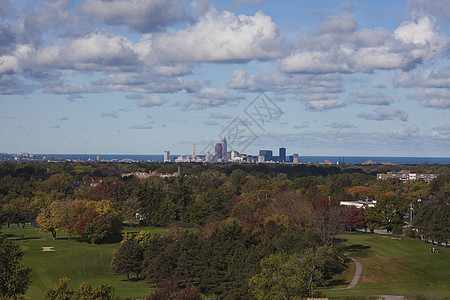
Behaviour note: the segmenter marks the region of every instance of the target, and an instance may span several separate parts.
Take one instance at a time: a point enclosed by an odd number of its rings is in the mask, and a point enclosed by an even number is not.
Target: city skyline
[[[432,157],[448,157],[450,148],[450,64],[448,58],[450,47],[449,0],[369,1],[311,1],[279,2],[259,0],[214,1],[98,0],[36,0],[32,5],[25,1],[0,0],[0,105],[0,153],[31,153],[162,154],[166,150],[179,154],[194,152],[198,156],[214,153],[217,141],[226,138],[226,149],[257,155],[260,149],[270,149],[276,154],[283,147],[301,155]]]

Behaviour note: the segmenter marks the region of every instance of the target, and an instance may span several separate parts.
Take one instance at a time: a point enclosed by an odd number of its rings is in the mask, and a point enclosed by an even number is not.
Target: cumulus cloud
[[[10,75],[0,74],[0,95],[26,94],[31,93],[34,88],[32,85],[26,84],[21,80],[14,75]]]
[[[359,90],[351,93],[351,102],[360,104],[377,105],[389,105],[393,103],[395,101],[390,97],[385,95],[379,92],[363,91]]]
[[[57,83],[52,83],[52,85],[51,86],[47,86],[44,90],[45,93],[54,94],[78,94],[83,93],[92,92],[95,90],[87,88],[84,84],[71,83],[63,82],[55,82]]]
[[[303,101],[307,109],[307,110],[316,111],[321,111],[334,109],[343,107],[347,105],[346,102],[340,99],[328,99],[324,100],[317,100]]]
[[[419,128],[418,127],[414,125],[415,126],[405,127],[404,127],[394,130],[391,132],[389,133],[395,138],[399,138],[401,139],[410,137],[414,136],[419,132]]]
[[[42,67],[58,68],[63,69],[90,70],[99,71],[103,70],[108,71],[118,71],[133,70],[140,61],[140,54],[133,43],[123,36],[119,36],[109,32],[96,32],[83,37],[71,40],[66,40],[67,44],[63,45],[54,45],[48,46],[40,50],[30,59],[29,63]]]
[[[122,91],[134,93],[171,93],[185,90],[189,92],[193,92],[199,90],[199,82],[195,80],[188,80],[178,77],[167,77],[153,76],[155,75],[144,73],[131,72],[127,73],[115,73],[111,74],[106,78],[95,81],[93,84],[104,87],[106,89],[112,91]]]
[[[188,19],[185,12],[186,0],[136,0],[132,1],[118,0],[85,0],[80,6],[80,12],[89,15],[95,20],[111,25],[125,25],[138,32],[151,32],[161,30],[166,26],[181,21]]]
[[[247,92],[254,92],[271,91],[282,94],[288,93],[292,93],[296,94],[300,93],[304,94],[315,93],[334,93],[343,92],[343,82],[341,76],[336,74],[318,75],[294,74],[289,74],[278,72],[267,74],[251,74],[244,70],[238,69],[233,72],[227,86],[229,88]]]
[[[450,109],[450,89],[442,89],[424,88],[420,88],[411,96],[419,101],[420,105],[424,107],[435,108],[446,109]]]
[[[408,4],[410,12],[413,17],[415,16],[424,14],[424,13],[433,15],[442,16],[450,20],[450,9],[449,11],[450,4],[450,0],[408,0]]]
[[[218,89],[214,87],[202,87],[199,92],[192,93],[190,101],[186,103],[185,107],[192,109],[204,109],[209,107],[213,107],[220,106],[232,103],[235,103],[245,98],[242,94],[232,94],[228,93],[225,89]]]
[[[357,115],[358,118],[362,118],[368,120],[382,121],[387,120],[393,120],[397,119],[403,121],[407,121],[408,117],[408,113],[406,111],[399,109],[392,109],[390,108],[380,107],[373,112],[375,113],[361,113]]]
[[[450,66],[446,70],[434,69],[427,69],[421,72],[416,73],[406,72],[398,72],[395,77],[394,83],[396,87],[412,87],[416,88],[415,92],[410,96],[418,101],[421,106],[425,107],[443,109],[450,109]]]
[[[139,100],[138,102],[138,106],[141,107],[149,107],[160,106],[166,103],[168,101],[161,96],[159,95],[154,95],[149,98],[144,98]]]
[[[434,19],[428,16],[423,16],[415,20],[402,23],[393,34],[384,29],[369,29],[357,30],[356,20],[352,17],[329,17],[317,27],[316,32],[300,36],[294,44],[296,49],[292,54],[281,60],[280,66],[283,71],[295,73],[342,73],[371,72],[377,69],[410,69],[425,60],[429,60],[443,53],[448,46],[449,40],[437,27]]]
[[[437,139],[450,141],[450,123],[437,127],[433,128],[432,127],[432,131],[430,131],[427,135],[433,138],[437,138]]]
[[[285,42],[284,38],[280,36],[278,26],[273,22],[271,18],[261,12],[257,12],[254,16],[236,15],[228,11],[218,12],[212,9],[199,19],[198,22],[190,26],[186,29],[178,31],[172,35],[163,35],[155,38],[152,45],[155,51],[159,53],[161,57],[170,61],[186,62],[232,62],[247,61],[255,59],[267,59],[279,57],[283,53]]]

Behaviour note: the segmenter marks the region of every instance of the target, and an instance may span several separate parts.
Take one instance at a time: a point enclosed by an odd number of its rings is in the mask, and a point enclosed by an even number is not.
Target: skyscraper
[[[293,162],[294,164],[298,164],[299,163],[298,154],[294,153],[293,156]]]
[[[215,161],[217,161],[221,160],[222,156],[222,147],[221,143],[217,143],[215,146]]]
[[[264,156],[264,160],[267,161],[272,161],[273,157],[273,153],[272,150],[260,150],[259,153],[260,156]]]
[[[222,159],[225,163],[228,160],[227,155],[227,141],[225,137],[223,137],[221,143],[222,157]]]
[[[286,148],[282,147],[280,148],[279,149],[279,157],[278,161],[281,162],[286,162]]]
[[[164,162],[170,162],[170,151],[164,151]]]
[[[196,158],[196,154],[195,143],[193,144],[192,155],[192,160],[194,160],[194,162]]]

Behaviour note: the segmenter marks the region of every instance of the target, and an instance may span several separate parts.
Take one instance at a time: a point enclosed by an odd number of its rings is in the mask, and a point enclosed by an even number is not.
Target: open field
[[[361,234],[343,234],[339,237],[345,240],[344,244],[346,253],[359,260],[363,266],[363,273],[360,281],[354,289],[346,290],[326,291],[327,296],[333,298],[359,296],[373,296],[383,294],[411,296],[423,295],[444,298],[450,297],[450,250],[443,247],[438,247],[442,252],[438,254],[430,253],[431,245],[418,240],[404,237],[400,238],[386,235],[368,234]]]
[[[363,266],[363,272],[361,280],[354,289],[346,290],[325,291],[329,298],[372,296],[381,294],[402,295],[423,295],[441,297],[450,297],[450,250],[440,246],[441,253],[432,255],[429,251],[432,245],[414,239],[372,234],[343,234],[338,237],[344,240],[344,251],[359,260]],[[2,228],[2,232],[19,243],[25,253],[24,261],[32,270],[33,282],[26,294],[33,299],[43,299],[43,295],[46,289],[53,286],[62,277],[68,277],[72,279],[72,287],[86,280],[94,285],[105,283],[114,286],[117,290],[117,295],[121,297],[144,297],[150,294],[154,286],[141,281],[128,282],[125,275],[115,275],[110,272],[110,263],[113,250],[119,247],[118,243],[113,244],[95,245],[69,240],[63,232],[58,233],[58,240],[51,240],[51,234],[45,234],[38,232],[29,225],[23,229],[10,229]],[[354,265],[350,263],[350,268],[330,282],[326,288],[347,286],[354,274]],[[126,228],[125,232],[138,232],[144,230],[165,235],[165,230],[161,228],[146,228]],[[43,252],[41,247],[52,247],[56,251]]]
[[[118,297],[144,297],[150,294],[154,286],[142,281],[130,282],[126,281],[126,275],[115,275],[110,272],[110,264],[112,257],[112,250],[119,248],[119,243],[113,244],[95,245],[79,242],[72,240],[67,240],[67,236],[63,233],[58,233],[58,240],[51,240],[51,233],[45,234],[38,232],[29,225],[23,229],[10,229],[2,228],[2,232],[19,243],[24,251],[24,263],[32,269],[32,276],[33,282],[26,294],[33,299],[43,299],[44,293],[48,287],[53,287],[61,277],[68,277],[72,279],[72,286],[77,285],[84,281],[90,282],[93,286],[105,283],[109,284],[116,288]],[[151,231],[161,234],[165,234],[165,230],[160,228],[146,228],[126,228],[125,232]],[[56,251],[43,252],[41,247],[52,247]]]

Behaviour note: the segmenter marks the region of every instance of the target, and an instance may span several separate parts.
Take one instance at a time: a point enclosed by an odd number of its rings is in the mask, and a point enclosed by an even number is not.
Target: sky
[[[285,147],[288,155],[379,156],[450,157],[450,0],[371,0],[345,1],[335,0],[295,1],[245,0],[216,1],[210,0],[187,1],[183,0],[0,0],[0,153],[129,154],[162,154],[165,149],[174,154],[190,154],[194,143],[197,155],[215,151],[213,147],[224,136],[228,141],[228,148],[242,153],[257,154],[261,148],[278,152],[278,147]]]

